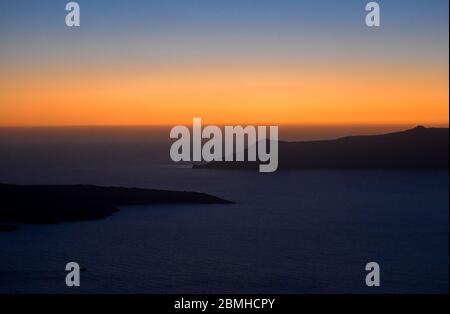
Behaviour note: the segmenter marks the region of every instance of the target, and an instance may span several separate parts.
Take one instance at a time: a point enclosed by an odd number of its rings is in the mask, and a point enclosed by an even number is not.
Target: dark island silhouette
[[[119,211],[118,206],[162,204],[230,204],[231,202],[217,197],[202,193],[179,191],[171,191],[135,188],[111,187],[105,187],[89,185],[16,185],[0,183],[0,231],[12,231],[18,228],[12,224],[51,224],[64,222],[100,219]]]
[[[430,169],[448,169],[449,155],[449,128],[427,128],[419,126],[409,130],[379,135],[357,136],[351,136],[330,140],[294,142],[279,141],[279,170],[298,169],[409,169],[423,170]],[[215,161],[204,164],[194,165],[194,168],[207,169],[258,169],[260,162],[236,162],[220,162]]]
[[[18,227],[13,225],[10,225],[0,224],[0,232],[8,232],[13,231],[18,229]]]

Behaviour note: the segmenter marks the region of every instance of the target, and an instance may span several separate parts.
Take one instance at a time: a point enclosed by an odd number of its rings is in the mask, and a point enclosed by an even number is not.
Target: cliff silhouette
[[[16,226],[6,225],[10,223],[37,224],[50,224],[63,222],[100,219],[119,211],[118,206],[162,204],[227,204],[232,202],[203,193],[132,188],[112,187],[105,187],[89,185],[22,185],[0,184],[0,231],[12,231]]]
[[[415,169],[419,170],[434,169],[448,169],[449,153],[449,128],[426,128],[422,126],[417,127],[403,131],[379,135],[357,136],[351,136],[330,140],[293,142],[279,141],[279,170],[327,168],[332,169]],[[209,163],[194,166],[194,168],[213,169],[257,169],[261,162],[220,162],[214,161]]]

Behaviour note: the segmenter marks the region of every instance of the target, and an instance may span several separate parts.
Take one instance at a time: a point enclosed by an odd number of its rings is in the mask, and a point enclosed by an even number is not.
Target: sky
[[[65,25],[65,4],[69,1],[59,0],[48,1],[5,0],[0,2],[0,126],[139,125],[163,125],[190,124],[193,117],[200,117],[208,124],[344,125],[401,124],[448,125],[449,106],[448,83],[448,0],[400,0],[378,1],[381,8],[381,28],[368,28],[365,24],[365,4],[370,1],[358,0],[238,0],[129,0],[80,0],[81,14],[81,28],[70,28]]]

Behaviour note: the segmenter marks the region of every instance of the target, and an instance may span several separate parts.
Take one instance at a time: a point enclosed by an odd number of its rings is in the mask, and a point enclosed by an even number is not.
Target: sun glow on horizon
[[[361,71],[355,67],[344,70],[316,70],[308,67],[296,70],[253,69],[248,71],[227,69],[186,71],[171,71],[103,73],[89,71],[72,73],[63,71],[47,73],[15,73],[0,77],[0,126],[127,125],[165,125],[189,123],[193,117],[201,117],[209,123],[220,124],[268,123],[273,124],[313,124],[448,124],[448,72],[431,71],[416,73],[403,69]]]

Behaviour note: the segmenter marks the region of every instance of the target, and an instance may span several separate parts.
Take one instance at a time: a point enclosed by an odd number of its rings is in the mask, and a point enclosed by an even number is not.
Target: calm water
[[[123,148],[116,144],[77,149],[77,145],[53,145],[52,149],[28,143],[24,146],[0,146],[0,180],[9,183],[83,183],[201,191],[236,201],[236,205],[216,205],[162,206],[123,208],[121,212],[103,220],[43,226],[23,226],[18,232],[0,233],[0,293],[60,292],[142,293],[287,292],[291,293],[360,292],[448,292],[448,233],[449,185],[448,172],[342,171],[303,171],[262,174],[251,172],[182,169],[171,166],[163,159],[149,156],[167,155],[167,149],[139,145]],[[80,289],[65,288],[65,263],[75,261],[88,270],[82,273]],[[375,261],[381,265],[381,288],[365,288],[365,263]]]

